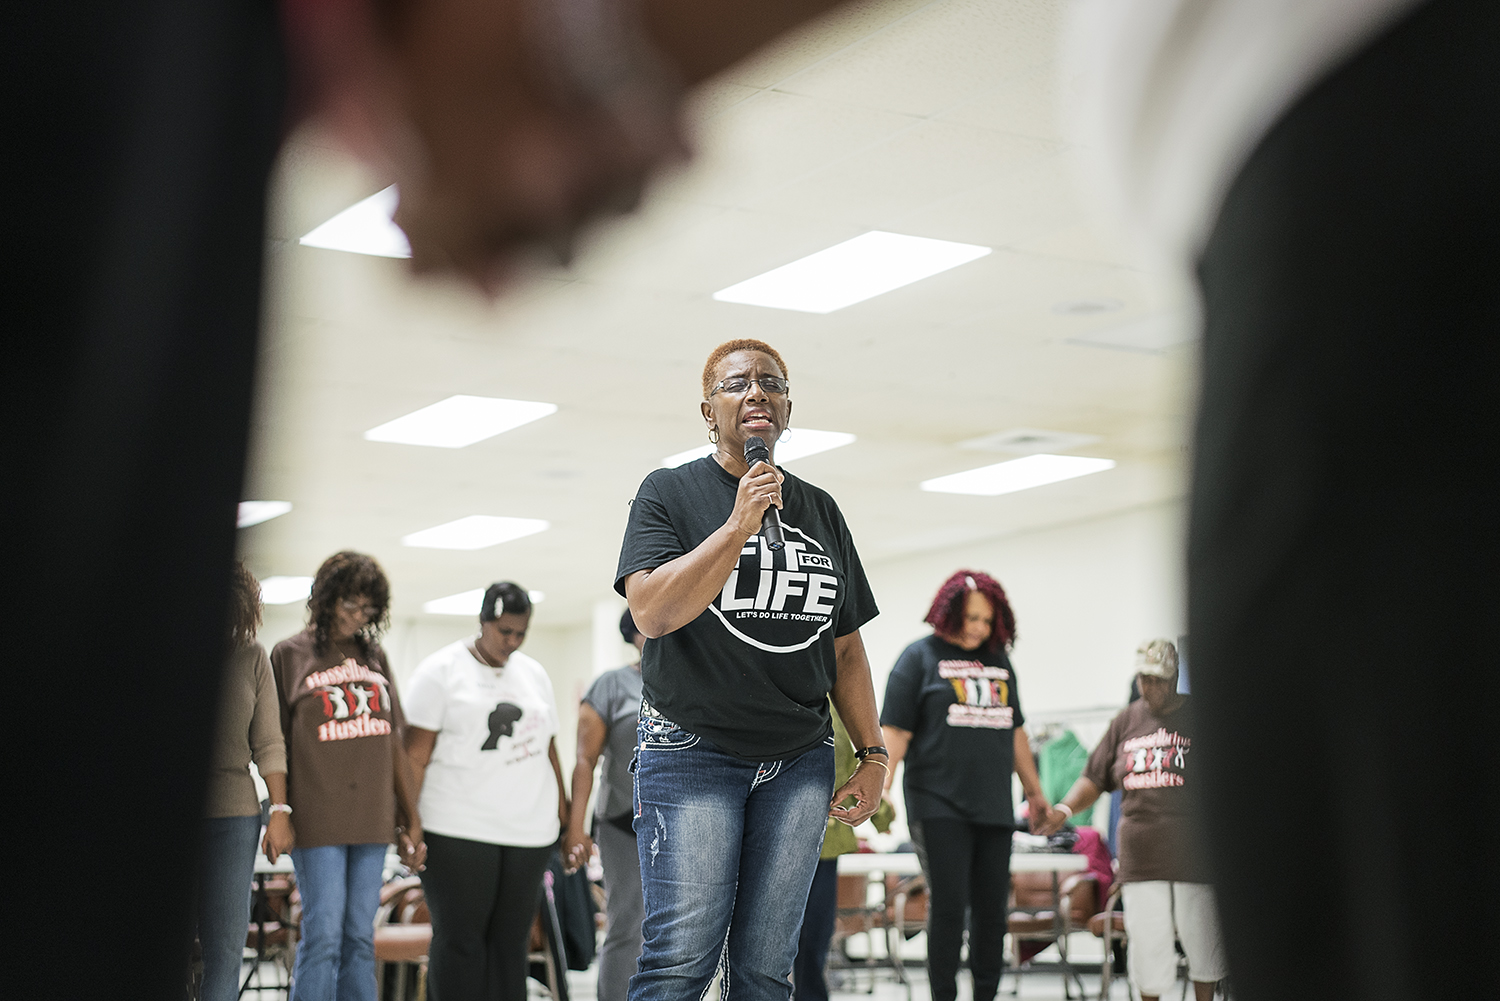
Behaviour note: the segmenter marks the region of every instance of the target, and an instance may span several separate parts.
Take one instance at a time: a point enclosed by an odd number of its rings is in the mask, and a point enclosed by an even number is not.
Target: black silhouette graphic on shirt
[[[498,704],[488,717],[489,737],[481,746],[481,750],[496,750],[500,736],[512,736],[514,732],[514,724],[521,719],[523,713],[520,707],[508,702],[503,702]]]

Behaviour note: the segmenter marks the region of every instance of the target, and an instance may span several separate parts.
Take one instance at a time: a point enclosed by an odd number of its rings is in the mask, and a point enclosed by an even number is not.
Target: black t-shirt
[[[1014,729],[1024,724],[1014,672],[1004,651],[965,651],[933,635],[908,645],[890,672],[880,723],[912,732],[905,760],[904,789],[908,815],[915,820],[962,819],[973,823],[1014,826],[1011,774],[1014,767]]]
[[[666,718],[742,759],[757,761],[788,759],[812,748],[832,734],[827,698],[836,677],[835,637],[851,634],[878,612],[850,533],[834,500],[824,491],[782,470],[784,550],[771,552],[760,535],[749,538],[719,597],[696,619],[672,633],[646,642],[641,661],[644,698]],[[673,469],[657,469],[644,480],[633,502],[617,570],[616,588],[623,596],[626,577],[638,571],[654,569],[694,549],[723,525],[732,512],[738,481],[710,456]]]

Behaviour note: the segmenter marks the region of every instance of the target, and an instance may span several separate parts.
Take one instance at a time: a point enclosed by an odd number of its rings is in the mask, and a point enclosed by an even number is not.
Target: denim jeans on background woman
[[[242,817],[209,818],[204,821],[201,863],[199,878],[197,924],[203,964],[203,976],[199,995],[202,1001],[234,1001],[239,995],[242,960],[249,924],[254,863],[261,829],[260,814]]]
[[[787,1001],[791,993],[790,977],[804,908],[819,856],[834,780],[834,750],[830,741],[793,759],[756,763],[741,760],[658,716],[641,719],[635,783],[637,841],[645,912],[640,968],[630,982],[629,1001],[691,1001],[702,996],[720,966],[724,968],[723,1001]]]
[[[293,849],[292,856],[302,903],[302,917],[291,992],[291,1001],[375,1001],[374,950],[374,919],[378,908],[387,846],[383,844],[352,844]]]

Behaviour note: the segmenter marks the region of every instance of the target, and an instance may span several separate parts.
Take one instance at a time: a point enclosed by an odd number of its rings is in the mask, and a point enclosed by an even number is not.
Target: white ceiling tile
[[[700,372],[705,355],[723,339],[755,336],[776,345],[790,365],[797,425],[856,433],[855,444],[799,460],[798,472],[839,498],[867,562],[1082,518],[1182,495],[1184,417],[1192,397],[1192,350],[1153,355],[1081,347],[1068,339],[1179,307],[1188,297],[1138,270],[1085,220],[1055,131],[1050,80],[1062,0],[899,0],[851,5],[711,82],[692,107],[701,155],[686,170],[658,182],[646,211],[591,234],[572,270],[527,268],[502,300],[492,304],[450,282],[413,279],[403,263],[284,244],[384,184],[308,130],[286,145],[273,195],[269,296],[247,496],[290,500],[294,511],[243,533],[244,554],[257,572],[307,576],[329,554],[346,546],[373,553],[391,574],[397,615],[419,615],[422,602],[508,578],[548,593],[547,623],[584,622],[610,588],[629,497],[662,457],[702,440]],[[711,292],[874,228],[997,248],[988,257],[823,317],[712,301]],[[1099,437],[1089,452],[1119,463],[1110,473],[993,499],[922,494],[918,481],[979,464],[958,442],[1011,427],[1041,427]],[[458,451],[365,442],[365,429],[456,393],[556,402],[557,414]],[[474,553],[403,548],[401,535],[477,512],[549,520],[552,530]],[[1082,299],[1117,299],[1120,309],[1101,315],[1057,314],[1055,303]]]
[[[927,6],[777,84],[778,89],[917,116],[932,116],[1054,60],[1062,6],[1045,0],[1012,0],[1003,4],[987,0],[948,0]]]

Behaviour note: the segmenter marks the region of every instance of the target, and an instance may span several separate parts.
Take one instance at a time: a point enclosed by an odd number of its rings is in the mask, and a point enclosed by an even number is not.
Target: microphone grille
[[[744,447],[744,454],[746,462],[752,465],[758,461],[769,461],[769,450],[763,438],[759,436],[754,435],[747,437]]]

